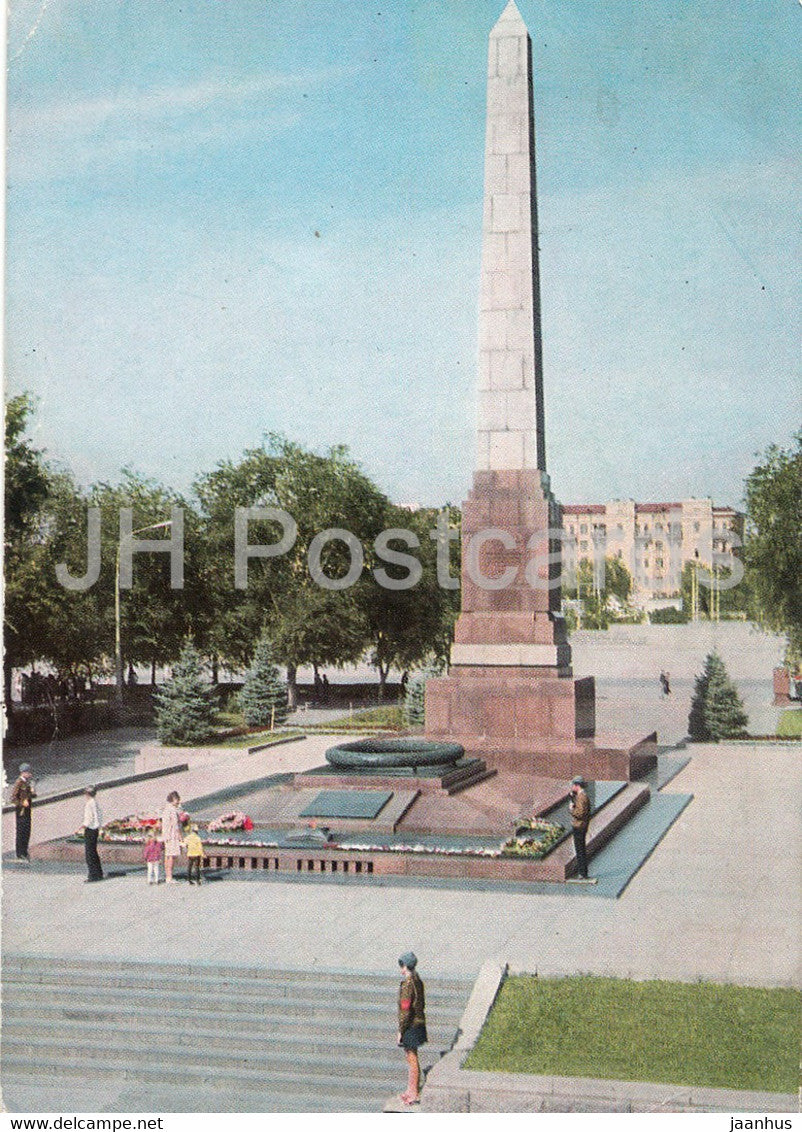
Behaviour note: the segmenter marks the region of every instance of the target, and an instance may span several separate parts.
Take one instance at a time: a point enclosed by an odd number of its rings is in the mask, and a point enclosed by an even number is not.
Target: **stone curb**
[[[475,1044],[487,1017],[494,1004],[509,970],[508,965],[489,960],[485,963],[480,970],[461,1019],[453,1052],[458,1055],[461,1062]]]
[[[248,754],[257,753],[261,751],[289,743],[302,741],[306,739],[306,734],[287,736],[271,742],[258,744],[245,748]]]
[[[175,765],[94,783],[99,791],[106,790],[186,771],[190,768],[186,762]],[[85,787],[79,787],[32,799],[32,807],[35,808],[84,795]],[[15,807],[12,803],[2,806],[2,814],[15,813]],[[92,782],[91,778],[87,774],[87,783]]]
[[[423,1111],[430,1112],[664,1112],[794,1113],[797,1102],[793,1094],[778,1094],[630,1081],[571,1078],[484,1072],[460,1069],[463,1052],[455,1050],[441,1060],[429,1073],[422,1103]]]

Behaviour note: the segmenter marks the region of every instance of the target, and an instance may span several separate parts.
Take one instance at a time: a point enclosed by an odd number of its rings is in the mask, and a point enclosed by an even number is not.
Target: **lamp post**
[[[149,525],[130,532],[130,534],[119,537],[116,553],[115,578],[115,666],[116,674],[115,697],[117,704],[121,706],[123,702],[123,686],[124,680],[121,635],[121,604],[120,581],[120,564],[121,550],[124,539],[130,540],[136,535],[152,530],[168,528],[172,526],[172,520]]]

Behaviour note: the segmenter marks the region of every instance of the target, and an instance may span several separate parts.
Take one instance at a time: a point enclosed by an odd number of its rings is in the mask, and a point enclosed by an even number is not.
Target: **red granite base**
[[[306,848],[282,848],[242,844],[234,846],[208,846],[203,869],[257,871],[296,877],[321,874],[338,879],[396,876],[474,879],[531,883],[546,882],[561,883],[577,871],[572,839],[567,838],[542,860],[413,850],[416,831],[408,829],[409,848],[346,850],[335,845]],[[631,784],[598,811],[591,820],[587,842],[589,856],[604,845],[648,800],[650,792],[647,786]],[[69,862],[79,869],[85,866],[83,844],[65,838],[31,846],[33,860]],[[141,843],[100,842],[99,851],[104,866],[123,865],[142,868],[144,874]],[[187,863],[183,859],[176,867],[176,877],[183,879]],[[258,839],[258,826],[253,836]]]
[[[428,681],[426,689],[426,738],[434,740],[460,743],[468,755],[483,757],[491,767],[566,779],[580,773],[590,779],[638,779],[656,765],[656,734],[640,735],[595,736],[595,683],[592,677],[576,680],[534,668],[506,666],[459,666],[452,666],[448,676]]]
[[[595,686],[592,679],[574,680],[536,669],[520,667],[460,667],[452,667],[448,676],[428,681],[426,689],[426,737],[433,740],[458,742],[472,751],[489,751],[519,748],[519,744],[554,747],[558,749],[575,748],[577,738],[593,736],[595,728]],[[472,736],[467,744],[460,736]]]
[[[468,736],[455,737],[455,741],[462,743],[470,753],[481,753],[485,760],[500,771],[507,770],[559,779],[566,782],[578,774],[589,780],[637,781],[657,766],[657,737],[655,732],[643,737],[618,735],[607,737],[601,734],[592,740],[583,740],[561,748],[547,744],[540,746],[526,740],[519,740],[503,750],[492,749],[488,740],[484,738],[485,746],[480,746],[484,737]],[[475,741],[479,744],[472,750],[471,743]]]

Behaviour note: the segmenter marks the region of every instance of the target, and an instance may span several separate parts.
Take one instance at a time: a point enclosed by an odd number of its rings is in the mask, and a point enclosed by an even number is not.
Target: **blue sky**
[[[9,14],[6,335],[8,390],[30,389],[39,397],[34,439],[82,482],[115,478],[124,464],[179,488],[275,429],[314,448],[343,442],[398,502],[438,503],[465,498],[472,474],[478,279],[481,231],[486,40],[504,0],[29,0],[12,0]],[[645,500],[707,495],[737,505],[755,454],[771,442],[787,443],[800,420],[799,321],[799,53],[802,7],[797,0],[518,0],[534,44],[548,466],[557,496],[565,502],[627,497]]]

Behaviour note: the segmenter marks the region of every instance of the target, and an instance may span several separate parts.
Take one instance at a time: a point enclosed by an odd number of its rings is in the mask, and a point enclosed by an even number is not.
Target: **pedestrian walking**
[[[147,865],[147,880],[148,884],[159,884],[160,876],[160,867],[163,851],[163,847],[162,842],[158,839],[152,830],[147,837],[144,848],[144,859]]]
[[[186,839],[185,843],[188,861],[187,877],[190,885],[194,883],[201,886],[201,869],[204,856],[204,848],[199,834],[197,825],[192,825],[191,830]]]
[[[88,874],[86,883],[92,883],[105,879],[97,847],[100,830],[102,826],[102,817],[96,798],[96,786],[87,786],[84,792],[85,802],[83,823],[85,856]]]
[[[164,843],[165,867],[165,880],[167,884],[174,883],[173,871],[176,858],[180,857],[182,844],[181,827],[178,808],[180,803],[180,795],[174,791],[168,795],[166,804],[161,817],[162,829],[162,839]]]
[[[29,861],[29,844],[31,833],[32,800],[36,797],[30,764],[22,763],[19,769],[19,776],[12,790],[11,801],[15,808],[16,833],[15,844],[15,852],[17,860]]]
[[[669,696],[671,693],[669,675],[664,669],[660,674],[659,678],[663,696]]]
[[[428,1041],[426,1026],[424,985],[417,972],[417,958],[413,952],[406,952],[398,960],[402,975],[398,998],[398,1031],[397,1044],[404,1049],[408,1065],[408,1083],[405,1092],[400,1095],[400,1099],[407,1105],[418,1104],[420,1099],[420,1067],[417,1049]]]

